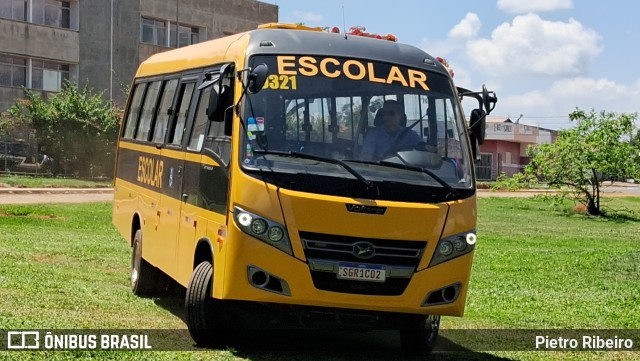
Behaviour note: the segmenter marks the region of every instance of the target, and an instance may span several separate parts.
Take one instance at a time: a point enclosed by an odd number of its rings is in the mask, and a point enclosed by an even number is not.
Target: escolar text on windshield
[[[377,83],[384,83],[388,84],[401,85],[405,87],[418,88],[428,91],[427,78],[427,73],[415,69],[403,68],[394,65],[387,70],[374,63],[353,59],[339,59],[330,57],[320,58],[309,56],[282,55],[277,57],[277,70],[279,75],[299,75],[312,77],[321,75],[330,78],[336,78],[343,76],[353,80],[364,80]]]

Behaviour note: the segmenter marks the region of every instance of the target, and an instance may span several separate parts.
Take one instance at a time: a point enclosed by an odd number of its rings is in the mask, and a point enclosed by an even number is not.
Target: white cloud
[[[476,37],[481,26],[481,22],[477,14],[473,13],[467,13],[464,19],[462,20],[449,31],[449,36],[453,38],[472,38]]]
[[[512,24],[504,23],[494,29],[490,39],[483,39],[471,40],[467,43],[467,54],[471,60],[490,74],[497,76],[510,76],[514,74],[523,75],[574,76],[584,73],[597,55],[602,51],[599,43],[601,36],[593,30],[585,27],[579,22],[573,19],[564,22],[543,20],[536,13],[514,17]]]
[[[546,89],[533,90],[522,94],[502,97],[498,94],[499,100],[494,115],[524,114],[523,123],[535,124],[553,128],[560,127],[565,128],[572,125],[567,120],[568,114],[578,108],[585,110],[594,109],[598,111],[604,110],[619,113],[624,112],[628,113],[639,112],[638,105],[640,102],[640,79],[633,84],[629,85],[622,84],[605,78],[596,79],[583,77],[577,77],[568,79],[562,79],[555,82]]]
[[[445,57],[461,49],[465,44],[449,40],[434,40],[425,38],[421,40],[420,48],[426,52],[434,57],[438,56]]]
[[[550,11],[566,9],[570,9],[573,7],[572,0],[527,0],[529,1],[521,0],[498,0],[497,3],[498,8],[509,13],[524,13],[535,12]]]
[[[295,10],[297,11],[293,11],[293,15],[298,19],[299,19],[299,22],[308,23],[318,23],[323,21],[323,17],[322,15],[310,12],[306,12]]]

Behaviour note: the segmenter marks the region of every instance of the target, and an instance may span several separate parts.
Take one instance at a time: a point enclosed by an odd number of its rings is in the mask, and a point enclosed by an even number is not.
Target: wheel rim
[[[434,341],[437,336],[439,331],[440,321],[440,315],[430,315],[426,317],[425,329],[427,332],[427,336],[429,344],[430,343]]]
[[[133,253],[132,257],[131,274],[131,285],[134,289],[137,284],[138,279],[139,275],[140,261],[140,257],[138,257],[139,247],[139,242],[136,241],[134,245]]]

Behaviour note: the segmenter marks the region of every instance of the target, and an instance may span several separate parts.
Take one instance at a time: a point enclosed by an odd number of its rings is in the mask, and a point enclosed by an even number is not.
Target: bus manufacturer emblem
[[[367,259],[371,258],[376,255],[375,254],[375,246],[372,244],[368,242],[358,242],[353,245],[352,254],[358,258],[363,259]]]
[[[383,215],[386,211],[386,207],[369,206],[365,205],[357,204],[346,204],[347,211],[351,212],[360,213]]]

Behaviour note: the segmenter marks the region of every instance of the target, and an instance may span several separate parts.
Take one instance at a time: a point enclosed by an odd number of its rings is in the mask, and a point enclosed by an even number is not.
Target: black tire
[[[142,258],[142,233],[139,229],[135,232],[132,248],[131,271],[130,279],[132,292],[138,296],[152,296],[157,293],[158,277],[158,270]]]
[[[197,265],[192,274],[187,288],[185,297],[186,321],[190,335],[198,346],[210,346],[217,345],[221,338],[222,325],[219,315],[216,314],[216,305],[220,302],[215,302],[211,295],[213,284],[213,270],[210,262],[206,261]]]
[[[436,344],[440,325],[440,315],[430,315],[426,316],[422,315],[416,315],[414,319],[410,321],[409,327],[400,330],[400,339],[403,352],[414,354],[426,354],[431,352]]]

